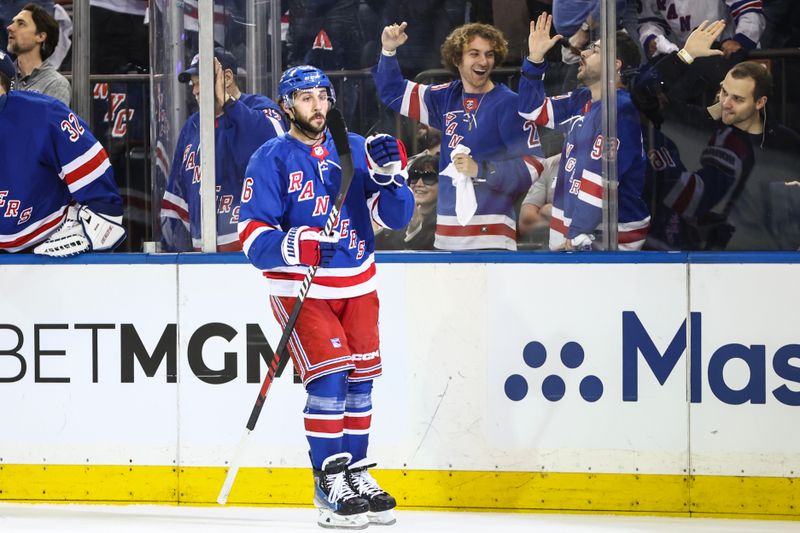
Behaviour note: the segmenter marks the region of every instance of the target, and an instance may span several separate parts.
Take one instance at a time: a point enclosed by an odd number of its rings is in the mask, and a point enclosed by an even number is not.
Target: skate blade
[[[328,509],[319,509],[318,526],[329,529],[348,529],[355,530],[366,529],[370,523],[367,513],[363,513],[351,515],[339,515]]]
[[[387,526],[392,525],[396,523],[396,518],[392,509],[380,512],[369,512],[367,513],[369,524],[374,525],[383,525]]]

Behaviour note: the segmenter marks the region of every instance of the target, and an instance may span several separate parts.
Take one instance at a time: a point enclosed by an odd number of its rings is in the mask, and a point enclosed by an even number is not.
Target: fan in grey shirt
[[[48,63],[44,62],[53,52],[58,41],[59,33],[58,24],[50,13],[35,4],[27,4],[13,19],[8,28],[8,50],[17,55],[16,68],[15,89],[39,92],[56,98],[69,105],[71,97],[71,88],[69,82]]]

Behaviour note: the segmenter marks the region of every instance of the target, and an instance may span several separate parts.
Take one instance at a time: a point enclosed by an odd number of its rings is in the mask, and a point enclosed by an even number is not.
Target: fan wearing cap
[[[27,91],[10,90],[15,68],[8,55],[0,49],[0,170],[0,252],[29,252],[58,257],[74,255],[84,252],[113,249],[124,240],[126,233],[122,223],[123,208],[107,153],[89,130],[88,126],[63,103],[49,96]]]
[[[340,158],[327,126],[328,115],[335,101],[334,90],[325,72],[308,65],[287,69],[279,82],[279,102],[291,121],[289,133],[265,143],[251,158],[242,193],[240,236],[247,258],[267,277],[273,314],[280,324],[285,324],[309,266],[319,266],[293,331],[289,351],[309,396],[303,414],[315,482],[314,502],[320,510],[318,523],[324,527],[363,528],[370,522],[392,523],[395,500],[375,484],[367,469],[375,464],[366,457],[372,413],[371,395],[373,380],[382,374],[379,341],[373,223],[393,229],[405,227],[413,213],[413,194],[405,182],[405,151],[401,143],[389,135],[377,135],[366,139],[351,132],[348,137],[355,171],[332,235],[322,233],[343,179]]]
[[[284,120],[276,104],[265,96],[240,92],[236,79],[237,63],[233,54],[218,46],[214,51],[215,150],[217,245],[217,251],[241,251],[237,230],[240,198],[245,169],[253,152],[265,142],[284,133]],[[202,240],[200,218],[200,117],[198,112],[190,116],[180,133],[172,163],[161,208],[162,246],[165,250],[174,251],[200,250]],[[177,76],[180,82],[191,84],[194,97],[199,98],[201,87],[199,81],[199,55],[196,55],[188,68]]]

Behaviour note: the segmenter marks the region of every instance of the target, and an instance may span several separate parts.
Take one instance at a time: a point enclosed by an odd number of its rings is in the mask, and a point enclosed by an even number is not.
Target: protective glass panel
[[[797,208],[800,197],[797,166],[800,135],[791,128],[791,106],[785,91],[785,79],[798,58],[775,57],[767,50],[751,54],[758,59],[717,56],[696,59],[692,64],[656,62],[656,69],[675,68],[681,75],[666,80],[660,85],[649,84],[647,95],[652,101],[648,114],[646,135],[650,165],[645,196],[654,216],[648,240],[648,248],[667,250],[796,250],[800,244],[797,219]],[[770,79],[778,81],[771,94],[767,94]]]
[[[206,229],[215,231],[217,251],[233,251],[241,249],[236,231],[242,182],[249,157],[267,139],[283,130],[285,126],[274,102],[266,98],[276,84],[272,59],[279,47],[280,21],[279,3],[250,0],[214,0],[213,5],[213,49],[205,52],[216,57],[222,69],[224,81],[215,88],[215,117],[209,117],[208,124],[216,122],[215,180],[216,196],[214,203],[216,228]],[[200,199],[201,161],[198,94],[200,90],[197,64],[200,52],[199,21],[204,2],[189,0],[181,3],[153,1],[151,9],[154,37],[153,116],[157,117],[152,132],[155,154],[151,167],[155,178],[152,193],[153,211],[154,239],[164,251],[200,250],[202,241]]]

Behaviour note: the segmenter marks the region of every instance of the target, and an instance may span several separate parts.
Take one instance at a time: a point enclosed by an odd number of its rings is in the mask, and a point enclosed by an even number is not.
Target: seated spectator
[[[600,100],[602,92],[601,69],[601,41],[596,41],[582,52],[578,76],[584,87],[560,97],[548,98],[545,93],[543,79],[547,66],[544,55],[561,39],[560,35],[550,36],[552,18],[545,13],[530,25],[529,56],[524,62],[519,91],[519,111],[521,116],[541,126],[563,129],[567,136],[562,153],[554,195],[549,246],[553,250],[591,250],[602,219],[603,191],[601,162],[604,146]],[[618,249],[623,250],[639,250],[643,246],[649,225],[649,213],[641,197],[646,163],[643,153],[639,115],[626,88],[622,72],[639,65],[640,53],[637,45],[626,33],[618,31],[616,35],[616,68],[618,136],[615,149],[617,162],[618,186]]]
[[[53,16],[39,5],[29,3],[15,16],[7,29],[9,51],[17,56],[16,67],[17,71],[15,88],[19,90],[37,92],[51,96],[69,106],[71,99],[71,87],[65,77],[58,73],[53,65],[45,62],[55,50],[59,40],[59,26]]]
[[[32,251],[39,254],[54,256],[67,256],[89,251],[112,250],[126,237],[122,224],[122,204],[106,152],[92,135],[87,125],[62,103],[51,97],[24,91],[11,91],[11,78],[15,73],[13,63],[5,52],[0,52],[0,167],[4,172],[0,194],[0,250],[7,252]]]
[[[438,194],[439,175],[438,171],[439,157],[432,155],[420,155],[409,165],[407,183],[414,195],[415,205],[413,215],[407,227],[400,230],[384,230],[376,234],[376,248],[382,250],[433,250],[434,239],[436,228],[436,209]]]
[[[217,223],[217,251],[241,251],[237,228],[240,202],[245,171],[251,155],[266,141],[285,132],[283,119],[275,103],[265,96],[241,93],[236,80],[237,63],[232,54],[219,47],[214,50],[214,95],[216,122],[215,135],[215,160]],[[161,216],[163,249],[170,251],[200,250],[202,246],[200,194],[200,115],[196,112],[190,116],[180,133],[162,203]],[[199,75],[199,56],[195,56],[189,68],[177,76],[181,83],[191,82],[195,98],[199,99],[200,90]]]
[[[700,2],[693,0],[673,0],[669,2],[661,0],[641,0],[639,4],[639,30],[640,38],[646,57],[651,58],[658,55],[676,52],[684,45],[691,32],[704,20],[726,20],[726,30],[720,37],[720,47],[726,58],[738,52],[746,52],[757,47],[766,26],[761,1],[725,0],[708,0]]]

